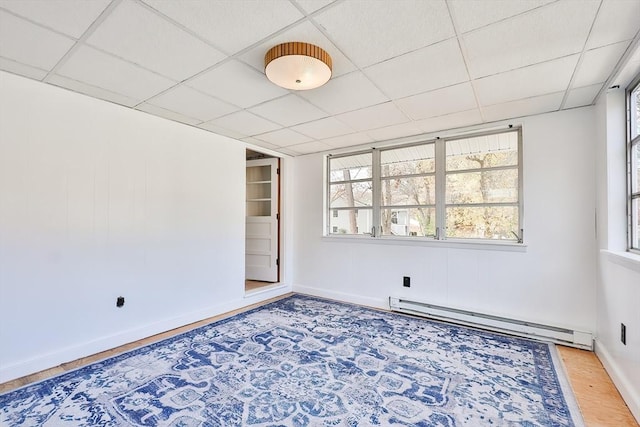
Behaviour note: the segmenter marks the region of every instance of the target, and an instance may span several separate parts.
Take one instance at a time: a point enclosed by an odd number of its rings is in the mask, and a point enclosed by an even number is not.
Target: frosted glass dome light
[[[268,51],[265,56],[265,73],[268,79],[277,85],[287,89],[296,90],[307,90],[319,87],[326,83],[330,78],[332,73],[332,60],[328,53],[319,47],[314,45],[302,42],[287,42],[275,46]]]

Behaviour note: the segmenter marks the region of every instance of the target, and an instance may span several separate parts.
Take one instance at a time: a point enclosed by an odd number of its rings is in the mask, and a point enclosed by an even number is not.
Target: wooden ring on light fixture
[[[313,57],[323,62],[332,70],[332,60],[330,56],[326,51],[319,47],[305,42],[286,42],[273,47],[265,54],[264,63],[265,68],[272,61],[280,57],[290,55],[301,55]]]

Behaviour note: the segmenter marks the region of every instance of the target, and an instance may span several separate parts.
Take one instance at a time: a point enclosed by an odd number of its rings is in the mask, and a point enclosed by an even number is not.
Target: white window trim
[[[633,254],[635,253],[614,251],[605,249],[601,249],[600,252],[606,255],[609,261],[626,268],[640,273],[640,256]]]
[[[634,228],[639,226],[633,222],[633,214],[632,203],[634,198],[639,200],[638,203],[640,203],[640,188],[637,189],[636,193],[632,193],[633,189],[632,178],[632,169],[633,161],[632,157],[633,147],[638,146],[640,150],[640,133],[632,138],[632,112],[635,106],[632,100],[631,95],[635,88],[640,89],[640,74],[628,85],[625,94],[627,117],[627,135],[626,160],[627,172],[627,193],[626,197],[627,203],[627,251],[633,254],[640,255],[640,247],[633,247],[634,230],[636,234],[640,234],[640,230]]]
[[[412,237],[384,236],[376,238],[372,238],[366,235],[345,235],[334,234],[322,237],[322,241],[333,243],[360,244],[390,245],[399,246],[432,247],[454,249],[489,250],[511,252],[526,252],[529,245],[522,243],[518,243],[514,241],[494,240],[462,239],[456,239],[436,240],[432,238],[416,237]]]
[[[325,156],[325,180],[324,225],[323,240],[359,243],[429,246],[453,248],[514,251],[525,252],[527,247],[524,237],[523,148],[522,127],[509,125],[508,128],[452,135],[442,138],[434,138],[410,143],[377,147],[370,149]],[[329,207],[330,191],[330,184],[329,180],[331,175],[329,159],[372,153],[372,179],[365,179],[372,182],[372,206],[364,209],[372,209],[374,228],[381,229],[380,220],[380,213],[382,209],[380,202],[379,186],[381,181],[380,168],[375,166],[380,164],[380,152],[386,149],[394,149],[435,143],[436,155],[436,165],[440,163],[441,167],[436,166],[436,223],[438,227],[446,227],[445,179],[446,175],[445,165],[446,159],[445,147],[447,141],[452,140],[504,133],[518,132],[518,203],[519,227],[518,240],[469,239],[434,236],[381,236],[379,232],[363,234],[354,234],[342,235],[331,233],[330,224],[330,215],[333,208]],[[336,208],[348,210],[353,208]]]

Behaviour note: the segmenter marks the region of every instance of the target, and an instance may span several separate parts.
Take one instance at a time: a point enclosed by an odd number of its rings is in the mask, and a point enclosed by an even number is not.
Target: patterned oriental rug
[[[468,328],[311,297],[296,295],[176,336],[8,393],[0,396],[0,425],[7,426],[360,426],[582,426],[582,420],[551,344],[493,334]]]

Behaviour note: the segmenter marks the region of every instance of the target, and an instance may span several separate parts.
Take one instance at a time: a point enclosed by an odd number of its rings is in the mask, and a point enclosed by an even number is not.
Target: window
[[[629,131],[628,152],[628,202],[629,224],[629,249],[635,251],[640,250],[640,76],[638,76],[628,90]]]
[[[427,141],[410,145],[380,148],[351,154],[328,156],[327,211],[340,211],[340,216],[331,215],[327,229],[330,234],[358,234],[358,230],[372,237],[410,237],[442,239],[470,239],[522,241],[521,154],[521,129],[510,129],[501,132]]]
[[[380,203],[381,229],[382,235],[408,236],[412,233],[417,236],[435,236],[435,142],[407,147],[386,149],[380,151],[381,186]]]
[[[518,136],[515,132],[471,138],[446,141],[446,163],[445,167],[446,193],[445,209],[447,237],[458,238],[511,239],[519,236]]]
[[[332,215],[329,225],[332,230],[339,230],[334,234],[358,234],[359,230],[372,230],[373,191],[372,187],[373,179],[373,157],[371,152],[368,152],[333,158],[329,163],[328,204],[330,208],[339,215]]]

